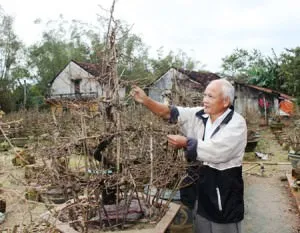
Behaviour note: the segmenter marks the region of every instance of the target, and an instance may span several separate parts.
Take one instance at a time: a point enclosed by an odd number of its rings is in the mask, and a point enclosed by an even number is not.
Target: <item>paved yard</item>
[[[243,226],[244,233],[300,233],[300,216],[294,199],[289,189],[288,182],[280,180],[280,176],[284,176],[285,171],[290,172],[290,166],[281,166],[277,169],[272,166],[266,166],[266,170],[273,170],[273,172],[266,177],[262,177],[253,175],[244,175],[245,185],[245,218]]]

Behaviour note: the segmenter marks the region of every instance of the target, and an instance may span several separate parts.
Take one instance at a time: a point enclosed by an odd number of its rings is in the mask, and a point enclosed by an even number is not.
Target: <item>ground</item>
[[[262,173],[261,166],[257,166],[252,169],[246,170],[254,166],[252,164],[244,164],[245,198],[245,219],[243,223],[243,228],[245,233],[300,233],[300,213],[287,181],[284,179],[287,173],[290,174],[292,169],[291,165],[289,165],[288,156],[288,151],[283,149],[278,143],[274,136],[268,127],[259,128],[261,139],[256,149],[257,151],[265,153],[272,154],[267,162],[256,158],[255,161],[264,163],[264,172]],[[255,153],[247,153],[246,157],[251,157]],[[280,165],[267,165],[268,164],[277,163]]]
[[[15,226],[19,225],[18,229],[21,229],[23,224],[30,225],[31,220],[38,222],[39,215],[43,213],[47,210],[43,203],[35,202],[31,202],[25,199],[24,193],[26,189],[26,184],[24,176],[24,168],[17,167],[13,166],[11,161],[13,157],[13,151],[6,152],[0,152],[0,167],[1,171],[0,176],[1,191],[0,195],[1,199],[6,199],[6,218],[4,222],[0,227],[1,232],[10,232]]]
[[[268,177],[259,177],[251,175],[245,178],[245,219],[243,223],[243,228],[245,233],[300,233],[300,219],[298,210],[295,205],[295,201],[292,197],[286,181],[284,182],[280,181],[280,174],[277,173]]]
[[[270,165],[264,164],[264,171],[262,174],[261,166],[252,167],[256,164],[245,162],[244,167],[245,193],[245,219],[243,223],[244,233],[300,233],[300,222],[299,211],[291,194],[287,181],[282,181],[282,177],[287,173],[291,173],[291,165]],[[48,210],[43,204],[36,202],[29,202],[24,197],[24,192],[26,188],[26,183],[24,177],[24,168],[16,167],[12,165],[11,160],[13,156],[13,150],[6,152],[0,152],[0,184],[2,185],[0,196],[6,200],[7,204],[5,222],[0,227],[1,232],[11,232],[15,225],[19,225],[18,229],[20,230],[24,223],[28,225],[31,220],[38,223],[39,215]],[[268,127],[259,128],[261,139],[256,149],[260,152],[272,154],[267,161],[262,161],[255,157],[253,152],[246,154],[246,158],[252,162],[270,162],[275,163],[279,162],[288,164],[287,153],[277,142]],[[33,233],[33,230],[28,231]]]

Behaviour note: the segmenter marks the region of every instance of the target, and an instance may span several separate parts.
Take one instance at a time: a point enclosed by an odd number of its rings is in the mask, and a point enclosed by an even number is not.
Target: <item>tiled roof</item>
[[[101,71],[101,68],[99,64],[95,64],[84,62],[78,62],[73,60],[71,60],[83,69],[94,76],[96,76],[100,75]]]
[[[209,72],[199,72],[186,70],[179,68],[173,68],[175,69],[181,73],[186,75],[192,80],[202,84],[203,86],[207,86],[209,82],[211,82],[213,80],[220,79],[220,78],[217,74]]]
[[[100,75],[101,71],[100,65],[96,64],[89,63],[85,62],[79,62],[72,60],[62,68],[57,74],[49,83],[51,86],[54,81],[65,68],[72,62],[73,62],[89,73],[94,76],[96,76]]]
[[[189,79],[194,81],[198,84],[197,86],[202,88],[203,89],[208,85],[210,81],[217,79],[220,79],[221,77],[214,73],[202,71],[201,72],[185,70],[180,68],[172,67],[169,69],[174,69],[179,72],[187,76],[188,76]],[[158,81],[158,80],[162,78],[163,75],[162,75],[155,80],[146,86],[148,88]]]
[[[271,94],[274,94],[279,96],[285,99],[294,100],[294,97],[288,95],[280,92],[278,91],[263,87],[247,84],[239,82],[234,82],[240,85],[246,86],[257,90],[263,92]]]

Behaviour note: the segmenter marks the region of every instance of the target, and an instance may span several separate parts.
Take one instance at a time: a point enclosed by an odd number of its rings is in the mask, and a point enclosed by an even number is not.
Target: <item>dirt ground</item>
[[[0,226],[1,232],[12,232],[12,229],[17,226],[18,232],[23,232],[20,230],[30,225],[31,222],[39,222],[39,218],[40,214],[44,213],[47,209],[43,203],[36,202],[32,202],[25,199],[26,182],[24,176],[24,168],[18,167],[13,166],[11,161],[13,157],[13,151],[9,151],[5,152],[0,152],[0,181],[1,187],[0,198],[6,200],[6,218],[4,222]]]
[[[254,164],[245,163],[244,167],[245,191],[245,219],[243,223],[244,233],[300,233],[300,216],[294,200],[288,187],[287,181],[281,181],[280,177],[284,177],[286,173],[291,173],[291,165],[264,165],[264,170],[263,174],[260,165],[250,169]],[[24,197],[24,192],[26,188],[26,183],[24,177],[24,168],[14,167],[11,162],[13,151],[0,152],[0,197],[6,200],[7,204],[6,213],[6,218],[3,224],[0,225],[0,232],[12,232],[13,228],[18,225],[18,232],[27,225],[28,227],[31,222],[37,222],[35,229],[31,228],[26,232],[42,232],[37,228],[42,228],[44,224],[39,224],[39,216],[47,210],[46,206],[41,203],[27,201]],[[277,142],[269,129],[266,127],[259,129],[261,135],[261,139],[256,149],[257,151],[270,154],[268,161],[263,161],[256,158],[253,152],[246,154],[246,158],[252,162],[288,162],[287,153]]]

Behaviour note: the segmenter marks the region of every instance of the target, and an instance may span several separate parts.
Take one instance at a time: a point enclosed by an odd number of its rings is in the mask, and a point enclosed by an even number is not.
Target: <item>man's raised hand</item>
[[[143,104],[144,102],[148,97],[144,91],[139,87],[135,85],[133,85],[131,91],[130,90],[130,95],[134,98],[136,102],[141,103]]]

